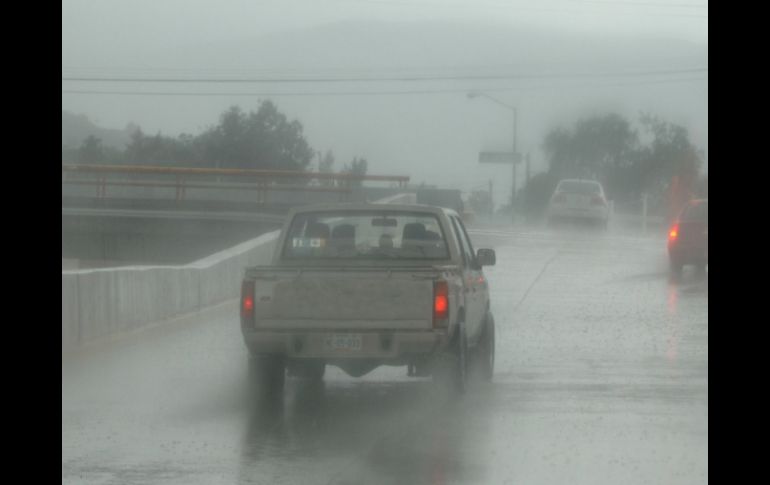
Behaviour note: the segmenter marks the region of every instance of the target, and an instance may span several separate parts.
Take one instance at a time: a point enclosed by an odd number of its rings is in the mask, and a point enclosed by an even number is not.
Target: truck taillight
[[[603,197],[596,195],[592,197],[591,201],[591,205],[599,205],[603,206],[607,205]]]
[[[449,312],[448,289],[448,285],[446,281],[436,281],[434,285],[433,312],[433,327],[443,327],[447,325],[448,321]]]
[[[243,281],[242,285],[241,304],[241,323],[245,326],[253,326],[254,322],[254,281]]]
[[[553,201],[555,203],[566,203],[567,200],[565,195],[563,194],[558,194],[554,196]]]

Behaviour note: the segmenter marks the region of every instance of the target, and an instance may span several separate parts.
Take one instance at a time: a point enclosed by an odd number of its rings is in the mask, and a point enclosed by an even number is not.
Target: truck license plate
[[[325,347],[327,350],[344,351],[360,351],[362,347],[362,336],[357,334],[334,334],[325,336]]]

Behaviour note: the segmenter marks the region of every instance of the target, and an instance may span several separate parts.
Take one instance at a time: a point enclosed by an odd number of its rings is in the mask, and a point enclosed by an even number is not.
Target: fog
[[[285,0],[206,2],[200,0],[62,1],[62,483],[240,484],[475,483],[699,484],[708,482],[708,207],[708,53],[708,5],[694,0]],[[289,211],[339,202],[378,202],[355,221],[340,208],[304,215],[285,241],[279,233]],[[261,118],[263,125],[233,122],[227,138],[224,113],[233,106],[252,114],[273,103],[279,116]],[[480,163],[481,152],[511,153],[514,149],[530,162],[518,166],[513,200],[511,164]],[[155,134],[184,139],[204,160],[178,155]],[[134,144],[158,150],[126,150],[137,126],[147,137]],[[279,175],[249,172],[255,167],[295,171]],[[439,244],[440,263],[422,261]],[[335,159],[330,171],[320,156],[329,150]],[[290,243],[300,259],[287,262]]]

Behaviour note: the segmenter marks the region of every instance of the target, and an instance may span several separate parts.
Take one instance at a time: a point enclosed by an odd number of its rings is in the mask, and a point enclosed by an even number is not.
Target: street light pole
[[[473,99],[480,96],[484,97],[495,103],[512,111],[513,117],[513,143],[512,147],[513,151],[512,156],[512,178],[511,201],[512,221],[515,221],[515,205],[517,181],[517,153],[517,108],[509,105],[485,93],[474,91],[467,94],[468,98]]]
[[[512,107],[513,115],[513,145],[512,190],[511,211],[512,209],[512,223],[515,222],[516,193],[517,185],[517,111],[516,107]]]

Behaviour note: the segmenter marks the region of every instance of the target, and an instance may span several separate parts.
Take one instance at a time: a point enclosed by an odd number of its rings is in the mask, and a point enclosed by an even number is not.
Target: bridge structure
[[[293,207],[318,203],[374,200],[407,190],[409,176],[389,175],[367,175],[267,170],[121,165],[62,164],[62,264],[77,267],[112,266],[130,264],[184,264],[279,228],[287,211]]]

